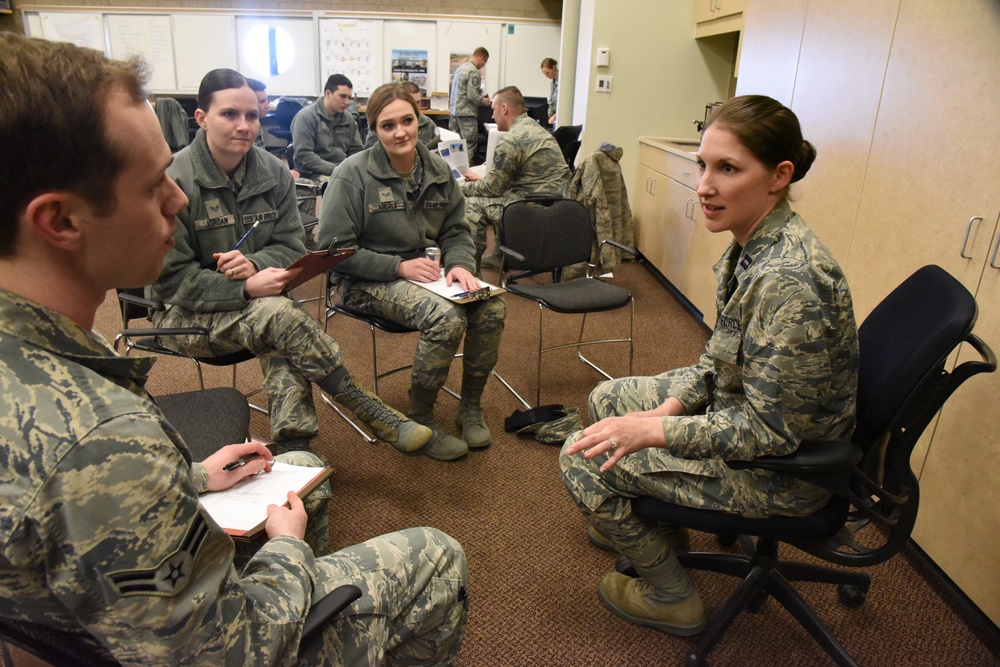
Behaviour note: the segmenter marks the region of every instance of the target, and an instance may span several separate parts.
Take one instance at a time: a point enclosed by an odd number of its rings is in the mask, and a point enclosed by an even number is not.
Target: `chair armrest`
[[[502,253],[510,256],[520,261],[526,261],[526,257],[523,255],[504,245],[500,245],[499,248]]]
[[[634,257],[638,257],[638,253],[635,249],[610,239],[606,239],[601,242],[602,248],[604,244],[609,244],[630,255]]]
[[[313,604],[305,619],[299,652],[300,656],[304,649],[314,642],[322,640],[322,628],[326,625],[349,605],[362,596],[362,592],[358,586],[348,584],[337,588]]]
[[[183,328],[153,328],[123,329],[118,335],[129,338],[136,338],[166,336],[197,335],[210,335],[207,329],[199,327],[185,327]]]
[[[849,442],[827,441],[803,441],[795,452],[787,455],[761,457],[748,461],[726,461],[729,467],[736,470],[751,469],[765,470],[794,477],[840,494],[845,491],[855,469],[863,456],[862,450]]]
[[[124,292],[121,292],[117,295],[120,301],[146,308],[151,311],[161,311],[165,310],[165,306],[162,302],[150,300],[148,299]]]

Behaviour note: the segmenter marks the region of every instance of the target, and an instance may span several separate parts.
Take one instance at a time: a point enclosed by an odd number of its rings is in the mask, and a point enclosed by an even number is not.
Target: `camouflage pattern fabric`
[[[483,255],[486,243],[486,229],[488,225],[497,226],[503,206],[512,201],[523,199],[526,194],[552,193],[560,196],[570,178],[570,172],[560,148],[551,134],[525,113],[515,119],[506,135],[502,136],[496,147],[490,171],[480,181],[467,181],[461,185],[463,194],[467,197],[466,212],[468,220],[475,230],[477,259]]]
[[[454,132],[458,133],[466,142],[467,155],[471,165],[477,151],[479,138],[478,131],[478,122],[476,116],[455,116],[453,115],[449,117],[449,129]]]
[[[455,354],[464,339],[463,372],[463,399],[466,394],[466,385],[483,388],[496,363],[506,315],[506,305],[501,296],[465,304],[458,304],[439,296],[424,288],[404,280],[392,282],[375,282],[343,277],[341,285],[343,304],[354,310],[378,316],[421,331],[413,362],[412,385],[430,390],[438,390],[445,384]]]
[[[303,108],[294,118],[291,125],[292,141],[295,147],[295,166],[302,176],[315,180],[320,176],[330,176],[336,167],[347,157],[363,150],[363,146],[355,115],[346,110],[330,117],[324,106],[324,97],[320,96],[314,103]]]
[[[470,59],[461,65],[454,73],[450,92],[449,107],[451,117],[476,117],[483,97],[481,72]]]
[[[0,289],[0,388],[5,398],[0,414],[0,448],[6,462],[0,473],[0,614],[72,633],[122,664],[149,665],[182,664],[228,665],[365,664],[452,664],[465,628],[465,556],[457,542],[434,529],[420,528],[387,535],[323,558],[315,558],[306,542],[289,536],[268,540],[240,575],[233,565],[234,543],[200,508],[187,448],[142,390],[155,358],[119,358],[99,335],[86,332],[66,317]],[[296,656],[303,620],[314,600],[342,583],[357,583],[366,594],[324,631],[324,648],[300,662]]]
[[[152,322],[159,327],[202,327],[210,331],[208,336],[199,335],[162,337],[157,341],[170,349],[193,356],[220,356],[247,349],[257,356],[262,369],[264,390],[268,397],[272,440],[279,443],[291,440],[308,440],[316,435],[318,427],[310,382],[322,381],[344,364],[338,343],[325,334],[313,316],[299,304],[285,297],[264,297],[250,300],[242,311],[195,313],[179,306],[168,306],[164,312],[155,314]]]
[[[598,469],[605,456],[587,462],[582,455],[561,455],[560,464],[568,491],[596,528],[643,568],[664,562],[669,549],[660,530],[632,515],[629,498],[644,494],[687,506],[734,511],[748,517],[809,515],[824,505],[830,493],[810,484],[763,471],[731,470],[724,461],[792,453],[802,440],[849,440],[854,428],[858,365],[857,334],[847,280],[829,252],[784,201],[762,222],[744,248],[734,243],[717,266],[719,321],[698,364],[652,377],[627,378],[601,383],[590,395],[591,420],[659,407],[668,397],[678,398],[688,411],[686,416],[661,418],[666,446],[632,453],[603,475]]]
[[[619,164],[624,149],[605,144],[602,148],[586,158],[573,175],[566,189],[566,196],[580,201],[591,211],[596,233],[591,255],[591,263],[595,264],[597,275],[616,269],[622,262],[622,251],[608,244],[601,246],[603,240],[611,240],[631,247],[633,243],[633,223],[626,185]]]

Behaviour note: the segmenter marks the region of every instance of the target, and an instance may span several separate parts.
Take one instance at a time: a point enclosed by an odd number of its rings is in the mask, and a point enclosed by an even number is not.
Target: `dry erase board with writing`
[[[106,16],[112,58],[124,59],[135,54],[142,55],[152,67],[152,74],[149,86],[150,90],[175,91],[177,87],[175,71],[171,19],[170,15],[140,15],[110,14]]]

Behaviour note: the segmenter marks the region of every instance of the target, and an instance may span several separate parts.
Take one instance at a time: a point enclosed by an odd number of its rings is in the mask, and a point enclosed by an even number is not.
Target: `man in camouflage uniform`
[[[295,164],[302,177],[317,182],[326,182],[334,170],[345,158],[364,149],[355,116],[348,108],[352,101],[353,84],[344,74],[334,74],[329,77],[324,87],[324,96],[295,115],[291,125],[292,141],[294,145]]]
[[[489,105],[489,98],[483,95],[481,72],[489,58],[489,51],[483,47],[477,47],[468,61],[456,70],[453,76],[449,102],[450,106],[449,129],[459,134],[466,142],[469,159],[474,159],[478,144],[478,110],[480,106]]]
[[[303,540],[306,516],[300,499],[289,493],[290,507],[271,506],[266,526],[269,539],[241,573],[233,567],[234,543],[198,505],[198,491],[223,488],[264,469],[271,455],[259,443],[230,444],[199,465],[142,389],[153,359],[120,357],[91,329],[96,312],[111,287],[140,285],[154,278],[170,245],[175,214],[187,200],[165,172],[171,156],[143,94],[143,65],[111,61],[95,50],[0,33],[0,76],[6,91],[0,104],[0,178],[11,186],[0,192],[0,380],[5,398],[0,411],[0,495],[0,616],[72,634],[98,654],[125,664],[288,665],[303,664],[453,664],[464,632],[466,563],[460,544],[437,530],[417,528],[386,535],[321,558]],[[345,582],[360,586],[364,595],[322,629],[323,642],[298,656],[303,620],[315,601]],[[263,457],[227,473],[223,464],[252,451]],[[55,94],[67,104],[38,106],[35,101]],[[41,121],[47,132],[31,132]]]
[[[850,294],[845,277],[831,254],[784,200],[760,223],[744,247],[735,242],[715,267],[718,284],[718,323],[698,364],[651,377],[634,377],[600,383],[590,396],[592,426],[568,439],[559,462],[568,492],[591,522],[590,537],[595,544],[625,554],[642,577],[636,580],[612,572],[598,586],[602,601],[627,599],[630,586],[647,601],[618,613],[631,621],[679,635],[695,634],[705,626],[702,603],[672,549],[685,537],[634,515],[630,499],[643,494],[686,506],[735,512],[747,517],[805,516],[821,508],[831,496],[826,490],[795,479],[762,470],[732,470],[724,462],[792,453],[802,440],[848,440],[854,430],[858,364],[858,344]],[[657,605],[674,605],[669,621],[656,620]],[[648,442],[664,443],[653,446],[633,442],[641,430]]]
[[[560,195],[570,178],[570,172],[557,142],[549,132],[527,115],[524,98],[518,88],[510,86],[497,92],[493,100],[493,116],[499,130],[507,133],[498,141],[492,164],[483,179],[471,170],[465,174],[467,181],[462,184],[462,192],[467,198],[467,217],[474,230],[477,262],[494,269],[499,267],[499,251],[482,261],[487,242],[487,227],[491,225],[496,229],[503,206],[513,201],[523,199],[526,194],[550,193]]]

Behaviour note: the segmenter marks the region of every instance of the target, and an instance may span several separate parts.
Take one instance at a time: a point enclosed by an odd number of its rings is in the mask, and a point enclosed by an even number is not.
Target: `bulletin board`
[[[179,92],[196,93],[202,79],[207,72],[219,68],[238,69],[235,20],[234,15],[173,15],[173,49],[175,57],[177,88]],[[197,44],[198,48],[190,48],[190,44]]]
[[[124,59],[136,54],[142,55],[152,67],[152,74],[149,86],[150,90],[175,91],[177,87],[175,71],[171,19],[170,15],[144,15],[110,14],[106,16],[111,50],[110,57],[117,59]]]
[[[383,79],[382,36],[382,21],[329,18],[320,18],[319,23],[319,41],[320,63],[319,92],[330,75],[339,73],[348,77],[353,85],[353,92],[359,96],[366,97],[377,87],[389,79]]]

